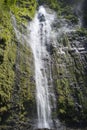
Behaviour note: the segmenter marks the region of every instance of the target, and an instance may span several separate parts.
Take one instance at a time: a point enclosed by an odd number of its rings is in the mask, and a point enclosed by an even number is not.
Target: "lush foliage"
[[[16,110],[17,108],[20,111],[18,115],[21,119],[23,118],[24,120],[24,115],[28,112],[28,114],[32,114],[27,111],[27,106],[31,109],[32,109],[32,105],[34,102],[34,95],[32,95],[32,91],[34,91],[34,83],[30,83],[32,82],[28,79],[32,79],[32,72],[30,69],[30,60],[27,61],[27,60],[30,55],[30,59],[32,57],[29,47],[28,47],[25,45],[19,45],[22,44],[18,42],[16,38],[12,23],[11,15],[15,15],[15,16],[17,19],[17,24],[18,22],[21,26],[22,25],[26,23],[31,19],[33,18],[36,8],[36,4],[35,0],[30,1],[32,0],[27,1],[23,0],[0,0],[0,123],[2,123],[2,124],[9,119],[9,120],[13,118],[12,115],[12,110],[17,106]],[[17,61],[19,51],[20,53],[20,62],[18,62],[19,58]],[[19,66],[19,70],[17,70],[17,66]],[[19,96],[20,94],[20,98],[16,98]],[[17,115],[16,111],[15,109],[15,112]],[[17,47],[20,46],[20,48]],[[19,77],[19,82],[18,80]],[[16,87],[19,86],[21,87]],[[21,73],[21,77],[20,75]],[[18,90],[19,88],[19,92]]]
[[[57,11],[60,7],[59,6],[59,2],[56,0],[44,0],[46,1],[42,0],[39,0],[39,4],[45,4],[49,6],[51,8]]]

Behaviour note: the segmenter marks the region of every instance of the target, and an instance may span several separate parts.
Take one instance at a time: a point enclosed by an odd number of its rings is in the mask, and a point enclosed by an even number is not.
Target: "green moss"
[[[78,18],[74,15],[68,14],[70,15],[66,15],[65,18],[73,23],[77,24],[78,22]]]
[[[12,89],[14,82],[15,72],[13,70],[13,66],[15,62],[16,54],[16,46],[13,40],[14,38],[14,33],[12,27],[11,21],[10,18],[10,14],[8,8],[4,8],[7,6],[3,4],[3,0],[2,3],[0,5],[0,13],[1,11],[0,16],[0,114],[2,115],[6,112],[7,112],[10,106],[11,93],[13,88]]]
[[[37,5],[36,1],[34,0],[30,1],[32,0],[27,1],[27,0],[26,1],[24,0],[20,1],[22,0],[17,0],[15,5],[12,5],[10,8],[10,9],[15,16],[17,20],[18,24],[25,24],[23,25],[27,24],[27,23],[30,19],[31,21],[33,17],[34,17]]]
[[[57,114],[61,121],[67,123],[68,125],[72,123],[79,123],[83,121],[83,119],[86,123],[87,118],[86,114],[87,110],[86,111],[87,105],[87,97],[86,99],[87,91],[86,77],[87,73],[85,71],[84,67],[86,64],[86,56],[87,54],[81,55],[83,54],[78,54],[71,50],[74,39],[76,43],[76,40],[80,42],[81,42],[79,39],[85,37],[86,40],[86,34],[79,34],[79,32],[74,32],[72,33],[70,35],[70,33],[62,36],[61,40],[58,41],[60,42],[59,44],[63,47],[61,48],[65,48],[65,53],[63,54],[59,53],[55,50],[52,55],[54,63],[54,67],[52,68],[53,72],[53,79],[54,79],[57,96]],[[84,63],[83,60],[83,56],[84,58]],[[77,37],[78,39],[76,39]],[[86,29],[85,30],[86,32]]]
[[[87,29],[83,28],[77,28],[77,32],[79,35],[80,36],[87,36]]]
[[[31,109],[32,109],[32,105],[35,103],[35,99],[33,93],[34,89],[34,82],[30,81],[31,77],[33,77],[33,73],[31,69],[30,63],[31,63],[29,58],[33,57],[28,46],[24,45],[22,45],[16,41],[15,33],[13,29],[11,18],[11,14],[12,12],[15,16],[17,20],[18,25],[22,26],[21,25],[26,23],[31,19],[32,19],[35,13],[36,6],[36,2],[35,0],[31,1],[23,1],[19,0],[21,1],[2,0],[2,2],[0,2],[0,115],[1,115],[0,119],[2,124],[5,124],[6,121],[11,121],[16,114],[18,110],[13,114],[11,112],[12,109],[20,109],[18,113],[19,118],[20,116],[20,121],[22,118],[24,114],[25,117],[25,110],[29,115],[30,117],[31,111],[29,114],[27,107]],[[19,65],[19,69],[18,73],[20,73],[20,75],[17,74],[16,65],[17,64]],[[19,61],[17,61],[18,51],[21,52],[20,53],[20,57]],[[17,85],[21,87],[19,89],[17,86]],[[18,48],[18,46],[20,46],[19,51]],[[13,103],[13,101],[15,103],[15,107]],[[18,83],[18,84],[16,83],[17,81]],[[15,90],[18,89],[20,90]],[[17,91],[16,93],[14,92]],[[19,98],[14,98],[17,97]]]

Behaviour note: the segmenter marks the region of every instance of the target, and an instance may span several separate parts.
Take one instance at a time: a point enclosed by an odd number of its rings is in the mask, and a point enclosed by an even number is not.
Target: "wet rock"
[[[77,34],[79,33],[77,32],[70,32],[66,34],[66,39],[68,38],[68,40],[63,41],[66,42],[66,48],[64,45],[65,45],[63,42],[59,41],[59,43],[62,45],[57,47],[54,53],[53,51],[52,60],[55,62],[52,62],[52,66],[54,66],[54,68],[52,68],[53,72],[52,70],[53,75],[54,83],[56,90],[56,94],[58,109],[58,114],[60,119],[66,122],[67,125],[74,123],[78,124],[82,123],[83,125],[85,121],[85,125],[87,121],[84,111],[87,111],[86,107],[87,106],[83,107],[87,101],[87,99],[85,96],[87,93],[86,88],[87,90],[87,87],[85,77],[87,74],[86,68],[87,64],[86,65],[87,59],[86,60],[87,54],[87,46],[86,48],[87,41],[85,36]],[[63,48],[62,50],[67,53],[63,54],[65,55],[59,55],[61,54],[57,52],[61,49],[59,48]],[[68,45],[67,43],[68,41]],[[85,94],[84,92],[85,90]],[[55,78],[56,77],[58,78]]]
[[[38,16],[38,18],[40,22],[44,22],[45,21],[45,17],[44,14],[39,13]]]
[[[22,16],[22,18],[24,18],[30,21],[31,19],[27,14],[26,16]]]

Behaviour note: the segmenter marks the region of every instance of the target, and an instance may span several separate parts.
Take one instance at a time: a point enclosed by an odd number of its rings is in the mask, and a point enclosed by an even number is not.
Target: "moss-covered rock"
[[[14,14],[16,18],[18,23],[21,24],[19,23],[24,24],[26,24],[30,19],[31,21],[34,16],[37,5],[35,0],[30,1],[32,0],[26,1],[28,0],[21,0],[23,1],[19,0],[16,0],[16,4],[11,6],[10,9],[13,14]]]
[[[86,80],[87,75],[86,66],[86,54],[87,56],[86,49],[86,41],[87,39],[84,34],[84,36],[78,33],[78,31],[76,32],[68,33],[61,38],[64,40],[60,40],[61,42],[61,47],[59,47],[57,51],[55,50],[53,54],[53,59],[54,63],[53,74],[54,84],[56,88],[57,106],[57,112],[58,116],[61,120],[69,125],[73,123],[75,123],[80,124],[78,123],[86,124],[87,118],[85,113],[86,109],[86,105],[87,99],[85,96],[87,95],[87,90],[86,92],[87,87]],[[60,48],[61,48],[64,53],[58,52]]]
[[[14,0],[15,1],[7,0],[3,0],[1,1],[0,2],[0,129],[7,129],[13,126],[15,126],[23,121],[24,123],[25,119],[27,121],[26,117],[28,117],[28,120],[33,117],[33,113],[35,105],[35,85],[33,76],[34,74],[33,61],[33,57],[30,49],[28,45],[26,45],[26,42],[25,42],[21,44],[21,38],[18,42],[16,36],[15,37],[15,32],[13,28],[11,16],[14,15],[15,15],[18,24],[22,29],[23,24],[25,25],[29,20],[33,18],[35,13],[36,7],[36,1],[34,0],[25,1],[25,0],[20,1]]]

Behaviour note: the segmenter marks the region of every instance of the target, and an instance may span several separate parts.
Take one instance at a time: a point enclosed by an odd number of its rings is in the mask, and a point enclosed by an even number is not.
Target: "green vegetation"
[[[25,24],[34,17],[35,12],[37,5],[36,1],[34,0],[30,1],[32,0],[26,1],[28,0],[4,0],[0,1],[0,3],[1,11],[3,9],[9,11],[10,14],[10,12],[14,14],[16,18],[18,23],[21,24],[25,23],[23,24]]]
[[[87,36],[87,29],[83,28],[79,28],[78,27],[77,32],[79,35],[80,36]]]
[[[68,14],[70,15],[66,15],[65,18],[66,19],[72,22],[72,23],[76,23],[74,24],[78,23],[78,18],[72,14]]]
[[[0,13],[1,11],[0,16],[0,114],[3,115],[4,113],[4,112],[8,111],[8,110],[10,106],[10,101],[12,90],[12,86],[13,88],[15,74],[13,68],[13,66],[15,62],[16,54],[15,55],[16,51],[16,44],[14,44],[14,33],[12,27],[11,21],[10,19],[10,15],[8,11],[8,8],[5,8],[5,5],[1,4],[0,7]]]
[[[17,0],[15,5],[12,5],[10,8],[12,12],[15,16],[17,20],[17,21],[20,25],[20,22],[22,24],[26,24],[30,19],[31,21],[34,16],[36,8],[37,5],[35,0],[30,1],[32,0],[26,1],[28,0],[24,0],[20,1],[22,0]]]
[[[76,42],[76,38],[78,37],[77,41],[81,42],[80,40],[81,36],[82,38],[86,36],[86,35],[83,30],[87,31],[84,29],[82,29],[81,32],[77,31],[76,33],[74,32],[71,34],[67,34],[63,36],[62,35],[62,40],[60,40],[60,42],[61,46],[66,47],[65,54],[57,53],[56,50],[54,51],[53,56],[54,61],[55,61],[53,69],[53,76],[55,84],[57,96],[57,103],[58,107],[57,112],[58,116],[62,122],[64,122],[68,124],[69,125],[73,123],[79,123],[84,121],[85,123],[87,119],[86,113],[87,111],[86,106],[87,108],[87,97],[86,99],[87,91],[87,86],[86,82],[87,74],[85,71],[84,67],[86,64],[86,60],[87,54],[85,54],[83,55],[84,59],[84,62],[82,62],[82,56],[80,53],[79,55],[73,51],[71,50],[72,46],[72,42]],[[55,78],[56,77],[58,78]]]
[[[59,5],[57,0],[44,0],[46,1],[42,0],[39,0],[39,4],[45,4],[49,6],[51,8],[57,11],[59,9]]]
[[[15,113],[19,116],[18,119],[20,117],[20,120],[24,119],[24,117],[26,114],[30,117],[33,106],[35,102],[34,95],[33,93],[35,88],[34,87],[33,77],[33,73],[30,68],[31,68],[32,65],[31,64],[32,55],[28,46],[24,43],[22,43],[26,45],[21,45],[21,41],[19,42],[17,41],[13,27],[11,18],[11,14],[12,14],[16,17],[18,25],[21,26],[24,24],[26,24],[29,20],[33,18],[35,13],[36,7],[36,1],[34,0],[30,1],[32,0],[26,1],[28,0],[0,0],[0,124],[6,124],[6,122],[10,121],[14,118]],[[18,56],[18,50],[20,53],[20,62],[17,60]],[[15,112],[14,114],[12,114],[15,108],[20,110],[15,110]],[[19,66],[19,70],[17,70],[17,66]],[[30,111],[28,111],[28,108],[30,108]],[[20,48],[17,47],[21,46],[20,47]],[[19,98],[16,97],[20,96],[19,97]],[[19,113],[16,112],[19,111]],[[15,101],[15,106],[14,104]],[[1,125],[0,128],[1,130]]]

